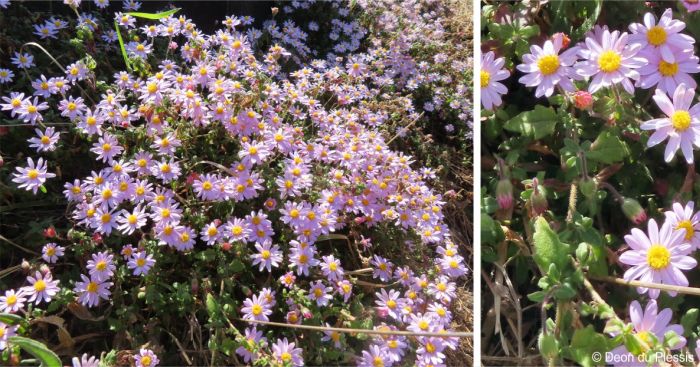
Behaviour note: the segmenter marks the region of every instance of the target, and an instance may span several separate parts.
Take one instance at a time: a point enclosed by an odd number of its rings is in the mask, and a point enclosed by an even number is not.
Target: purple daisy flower
[[[326,306],[332,299],[332,294],[328,293],[333,291],[333,287],[326,287],[321,280],[317,280],[312,286],[309,292],[309,298],[315,301],[318,306]]]
[[[694,212],[694,202],[690,200],[685,207],[678,203],[673,203],[672,210],[665,212],[666,220],[675,230],[685,230],[685,235],[684,240],[692,244],[694,249],[700,248],[700,213]]]
[[[65,248],[54,243],[47,243],[42,249],[42,258],[48,263],[55,263],[59,257],[63,256]]]
[[[153,367],[158,365],[160,361],[153,351],[146,349],[140,349],[139,353],[134,356],[134,362],[136,367]]]
[[[643,66],[638,70],[641,77],[636,86],[647,89],[655,86],[669,94],[672,94],[680,84],[685,84],[687,87],[694,88],[698,85],[693,78],[688,74],[700,72],[700,59],[693,54],[692,50],[675,53],[675,62],[671,63],[667,62],[661,58],[661,55],[656,52],[644,50],[638,55],[647,59],[649,64]]]
[[[108,279],[112,277],[116,268],[113,261],[114,255],[107,252],[99,252],[96,254],[92,254],[92,259],[87,261],[87,268],[91,277],[92,278],[99,281],[103,281]]]
[[[281,364],[286,365],[291,363],[292,366],[303,366],[304,362],[302,356],[302,348],[295,348],[295,343],[289,343],[287,338],[282,339],[278,339],[272,346],[272,351],[273,355]]]
[[[509,91],[500,81],[506,79],[510,76],[510,72],[503,68],[505,62],[504,58],[495,58],[494,52],[490,51],[482,55],[480,75],[481,97],[481,101],[485,110],[490,110],[501,105],[502,103],[501,95],[505,94]]]
[[[24,293],[22,289],[18,291],[11,289],[4,292],[4,296],[0,296],[0,312],[11,313],[15,313],[24,308],[24,303],[26,302],[26,298]]]
[[[625,90],[630,94],[634,94],[634,87],[630,79],[637,80],[641,77],[636,69],[646,64],[647,60],[636,56],[641,48],[640,44],[628,45],[629,34],[616,31],[603,30],[602,43],[590,37],[585,40],[586,49],[580,49],[579,54],[584,60],[577,62],[575,66],[576,74],[586,77],[593,77],[588,89],[592,94],[603,87],[609,87],[615,84],[622,84]]]
[[[137,276],[140,275],[147,275],[152,267],[156,262],[156,260],[154,260],[152,255],[148,254],[144,251],[140,251],[132,255],[132,256],[127,263],[128,268],[133,270],[133,275]]]
[[[643,341],[648,344],[648,347],[652,347],[653,341],[652,337],[656,338],[659,342],[663,342],[665,334],[670,331],[675,332],[680,340],[674,345],[670,347],[673,351],[684,347],[687,341],[683,336],[684,331],[682,326],[678,324],[668,325],[673,315],[672,310],[668,308],[658,312],[658,307],[655,300],[650,300],[643,310],[641,304],[637,301],[632,302],[629,309],[631,321],[634,329],[634,333]],[[611,353],[620,357],[617,358],[613,357],[612,360],[629,361],[637,361],[623,344],[612,350]],[[637,364],[616,364],[614,365],[635,365]]]
[[[268,304],[262,295],[260,296],[253,295],[252,299],[247,297],[243,304],[244,306],[241,310],[244,314],[243,318],[246,319],[255,320],[268,321],[268,315],[272,314],[272,310],[268,308]]]
[[[652,12],[644,14],[644,24],[634,23],[628,27],[632,34],[630,38],[630,44],[640,44],[645,49],[658,53],[665,62],[672,63],[676,62],[676,56],[679,51],[693,50],[694,39],[690,36],[678,33],[687,27],[685,23],[679,20],[672,18],[672,8],[667,8],[657,22]]]
[[[22,292],[30,297],[26,301],[38,304],[44,301],[48,303],[58,293],[59,289],[58,285],[59,281],[57,280],[53,280],[51,273],[47,273],[43,276],[38,270],[34,276],[28,276],[27,280],[31,285],[22,288]]]
[[[657,89],[653,99],[667,117],[647,121],[640,125],[642,130],[655,130],[647,142],[647,147],[652,147],[660,143],[668,138],[668,143],[665,150],[665,161],[670,162],[680,147],[685,158],[688,163],[693,163],[693,145],[700,146],[700,104],[690,106],[695,95],[695,90],[686,88],[684,84],[680,84],[673,94],[672,102],[665,93]]]
[[[652,283],[687,286],[688,280],[681,270],[688,270],[693,268],[697,265],[697,261],[688,255],[692,249],[692,245],[684,242],[685,231],[675,231],[669,222],[664,223],[660,230],[655,220],[650,219],[648,223],[648,235],[637,228],[633,228],[630,234],[625,236],[625,240],[631,249],[623,253],[619,258],[620,262],[633,266],[624,273],[624,280],[639,280]],[[638,293],[643,294],[648,292],[651,298],[656,299],[660,292],[660,290],[638,287]],[[668,292],[671,296],[675,296],[677,292]]]
[[[17,173],[12,174],[16,177],[12,179],[12,181],[19,184],[18,187],[23,188],[36,194],[38,189],[46,182],[46,179],[55,177],[55,174],[47,172],[47,165],[43,158],[38,158],[36,165],[30,156],[27,160],[28,165],[26,168],[20,167],[16,167]]]
[[[114,284],[111,282],[104,282],[93,277],[89,278],[81,273],[82,282],[77,282],[74,291],[78,296],[78,300],[83,306],[92,307],[99,305],[100,299],[108,300],[111,294],[109,288]]]
[[[573,66],[577,60],[578,47],[573,47],[559,54],[563,47],[563,36],[554,36],[552,40],[547,40],[542,47],[535,45],[531,46],[530,53],[523,56],[523,64],[518,65],[517,69],[527,74],[518,81],[528,87],[536,86],[535,97],[548,97],[552,95],[556,86],[558,85],[568,92],[574,92],[576,89],[572,81],[575,78],[580,78],[574,73]]]

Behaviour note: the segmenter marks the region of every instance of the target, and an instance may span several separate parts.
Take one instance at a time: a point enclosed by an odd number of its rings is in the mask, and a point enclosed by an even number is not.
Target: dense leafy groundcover
[[[696,203],[700,189],[695,160],[700,122],[696,97],[697,79],[700,68],[696,38],[700,37],[700,16],[696,2],[576,2],[552,1],[545,4],[483,4],[483,41],[480,71],[484,165],[481,228],[485,286],[483,306],[488,313],[484,323],[484,361],[497,364],[562,364],[574,362],[583,365],[696,365],[700,362],[697,253],[700,224]]]
[[[248,16],[222,15],[206,33],[172,5],[145,12],[140,2],[70,1],[45,5],[1,0],[0,68],[1,149],[0,346],[2,364],[71,363],[76,366],[109,365],[255,365],[352,364],[374,366],[466,364],[471,356],[463,339],[439,334],[466,331],[467,263],[471,130],[471,65],[465,7],[436,2],[284,2],[271,9],[270,20],[260,21]],[[374,330],[380,334],[300,329],[296,326]]]

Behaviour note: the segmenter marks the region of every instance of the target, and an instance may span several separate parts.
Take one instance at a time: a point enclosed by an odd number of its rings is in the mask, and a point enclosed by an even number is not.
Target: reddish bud
[[[0,136],[4,136],[8,134],[9,132],[9,128],[6,126],[0,126]]]
[[[557,38],[561,38],[562,44],[562,50],[568,48],[568,45],[569,47],[571,41],[569,37],[565,33],[559,32],[557,33],[555,33],[552,37],[553,40],[556,40]]]
[[[509,179],[502,179],[498,181],[496,189],[496,199],[501,210],[507,210],[513,207],[513,191],[512,185]]]
[[[52,238],[56,237],[56,232],[54,227],[53,226],[47,227],[49,228],[44,229],[43,233],[44,237],[48,238]]]
[[[99,244],[102,243],[103,237],[102,239],[102,235],[98,233],[94,233],[92,237],[92,239],[95,243]]]
[[[576,108],[583,110],[591,107],[593,102],[592,94],[586,91],[578,91],[573,94],[573,98]]]
[[[230,251],[232,247],[231,243],[227,242],[225,242],[221,244],[221,249],[224,251]]]
[[[630,220],[635,224],[638,225],[646,221],[647,219],[647,215],[645,211],[637,200],[630,198],[624,198],[623,202],[621,206],[623,212],[627,217]]]
[[[187,177],[186,181],[187,185],[192,185],[194,181],[195,180],[199,178],[199,175],[195,172],[191,172]]]

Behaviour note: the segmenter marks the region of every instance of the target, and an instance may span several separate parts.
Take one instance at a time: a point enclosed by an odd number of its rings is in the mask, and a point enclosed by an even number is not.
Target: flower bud
[[[548,208],[547,195],[546,191],[543,187],[539,185],[537,177],[533,181],[533,189],[532,193],[530,197],[530,206],[534,215],[539,215],[545,212]]]
[[[557,32],[559,33],[555,33],[552,37],[552,40],[556,40],[557,38],[561,38],[562,44],[562,50],[568,48],[568,45],[569,47],[571,41],[569,37],[569,36],[562,32]]]
[[[277,15],[279,11],[279,8],[277,7],[273,7],[272,6],[271,11],[273,17]]]
[[[582,110],[590,108],[592,106],[593,100],[592,94],[586,91],[578,91],[573,94],[573,98],[575,107]]]
[[[585,197],[590,199],[594,197],[598,188],[597,182],[593,179],[587,177],[583,179],[579,182],[579,187],[582,193]]]
[[[55,227],[51,226],[45,229],[44,229],[43,233],[44,237],[49,238],[54,238],[56,235]]]
[[[502,179],[498,181],[496,189],[496,199],[498,203],[499,209],[503,210],[507,210],[512,208],[513,202],[513,188],[511,183],[509,179]]]
[[[39,268],[39,270],[43,276],[45,276],[51,273],[51,271],[48,265],[46,264],[41,264]]]
[[[232,246],[231,243],[227,242],[225,242],[220,245],[222,250],[227,252],[231,250]]]
[[[647,215],[645,211],[637,200],[630,198],[624,198],[623,202],[621,206],[623,213],[634,223],[638,225],[646,221],[647,219]]]
[[[30,269],[31,269],[31,265],[30,264],[27,260],[23,259],[21,263],[21,268],[23,272],[28,273],[29,273]]]
[[[102,235],[98,233],[94,233],[92,237],[92,239],[95,243],[99,244],[102,243],[103,237],[102,239]]]

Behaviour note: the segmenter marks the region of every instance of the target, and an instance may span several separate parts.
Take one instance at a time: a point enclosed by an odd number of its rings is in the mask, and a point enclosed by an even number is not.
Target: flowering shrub
[[[700,70],[696,41],[700,30],[694,2],[553,2],[541,7],[522,4],[483,5],[483,38],[480,75],[483,130],[482,160],[484,165],[481,229],[486,285],[483,306],[490,313],[484,324],[484,360],[513,357],[522,363],[555,365],[573,362],[583,365],[696,365],[699,360],[697,261],[699,218],[695,204],[699,189],[694,157],[698,144],[697,74]]]
[[[76,365],[259,365],[348,364],[386,366],[405,364],[440,365],[459,342],[451,305],[468,271],[465,260],[446,223],[443,206],[461,197],[452,186],[445,196],[432,188],[445,173],[421,164],[395,148],[417,121],[426,130],[433,121],[455,121],[458,127],[442,124],[440,140],[466,162],[469,127],[466,47],[455,43],[450,54],[392,46],[390,55],[382,46],[382,38],[374,35],[369,52],[358,53],[367,28],[349,17],[354,11],[342,3],[321,3],[346,20],[318,21],[312,29],[331,23],[331,52],[325,59],[311,60],[320,53],[291,19],[265,22],[262,30],[254,29],[252,17],[227,16],[212,34],[206,34],[176,8],[155,14],[139,12],[140,2],[125,2],[123,11],[112,13],[110,2],[65,0],[67,13],[36,24],[28,42],[13,45],[13,58],[2,82],[3,133],[2,195],[9,204],[1,209],[25,218],[22,208],[46,205],[34,197],[44,195],[63,210],[53,218],[34,211],[29,230],[18,221],[3,231],[3,276],[0,300],[0,346],[2,363],[19,364],[23,350],[48,365],[60,364],[59,355]],[[426,24],[440,32],[448,8],[417,2],[414,17],[429,8],[440,12]],[[415,108],[410,93],[421,85],[424,89],[416,101],[430,97],[434,107]],[[28,10],[21,4],[4,4],[21,30],[26,25],[16,14]],[[438,66],[415,67],[413,58],[434,58]],[[283,14],[312,5],[295,2],[283,7]],[[450,106],[443,114],[430,112],[443,105]],[[395,62],[413,65],[394,71]],[[446,37],[437,44],[454,45]]]

